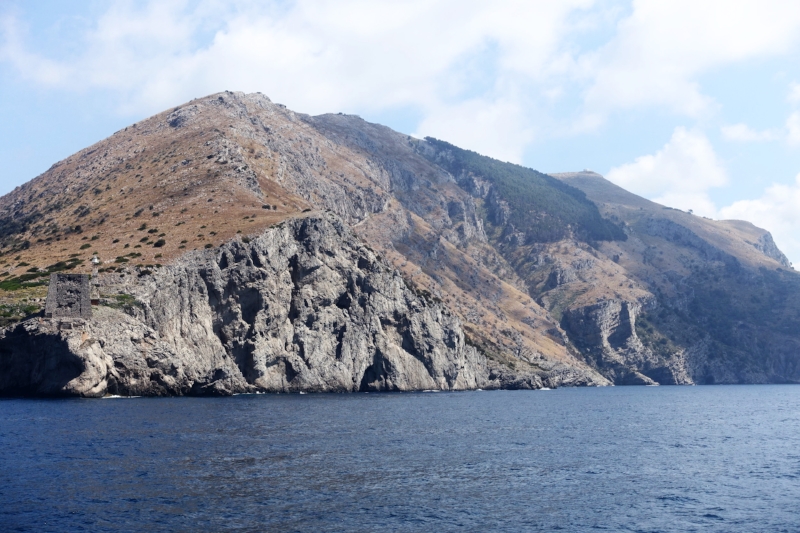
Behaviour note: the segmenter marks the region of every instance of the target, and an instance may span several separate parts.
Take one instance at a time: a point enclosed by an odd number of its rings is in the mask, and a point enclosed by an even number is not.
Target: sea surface
[[[0,400],[0,532],[283,531],[323,532],[392,531],[477,531],[800,532],[800,386],[706,386],[702,387],[627,387],[541,391],[484,391],[452,393],[260,395],[214,398],[55,400]]]

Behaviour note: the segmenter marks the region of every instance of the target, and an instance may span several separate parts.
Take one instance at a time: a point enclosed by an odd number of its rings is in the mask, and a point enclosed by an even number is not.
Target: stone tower
[[[92,318],[89,276],[85,274],[65,274],[53,273],[50,277],[50,283],[45,308],[45,316],[55,318]]]

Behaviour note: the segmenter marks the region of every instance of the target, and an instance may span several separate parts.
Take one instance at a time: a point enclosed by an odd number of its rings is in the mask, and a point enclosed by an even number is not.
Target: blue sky
[[[713,218],[744,218],[770,230],[791,260],[800,261],[800,9],[793,1],[640,1],[568,0],[561,1],[345,0],[257,1],[253,0],[67,1],[2,1],[0,11],[0,195],[35,177],[55,162],[143,118],[196,97],[223,90],[259,91],[295,110],[312,114],[343,111],[419,136],[431,135],[492,156],[549,172],[590,169],[647,198]]]

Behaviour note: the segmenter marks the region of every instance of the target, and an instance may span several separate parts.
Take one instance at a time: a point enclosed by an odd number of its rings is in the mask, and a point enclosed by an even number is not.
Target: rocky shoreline
[[[476,348],[467,344],[459,319],[440,304],[410,289],[398,272],[390,268],[352,234],[351,230],[334,215],[319,215],[289,220],[252,239],[237,239],[216,249],[191,253],[172,265],[148,271],[108,274],[101,278],[106,305],[95,306],[91,318],[34,317],[0,331],[0,395],[103,397],[107,395],[163,396],[168,395],[224,395],[259,392],[325,392],[455,390],[486,388],[539,388],[558,385],[564,378],[564,369],[554,369],[551,375],[517,375],[496,370]]]

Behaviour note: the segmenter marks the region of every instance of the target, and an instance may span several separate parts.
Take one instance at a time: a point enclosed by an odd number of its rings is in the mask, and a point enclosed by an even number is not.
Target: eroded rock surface
[[[489,384],[485,358],[466,342],[458,319],[444,308],[409,289],[402,277],[362,244],[339,219],[331,215],[290,220],[250,241],[235,240],[215,250],[190,253],[174,265],[138,274],[122,274],[106,280],[103,289],[136,299],[125,311],[100,306],[88,321],[34,318],[0,332],[0,392],[34,394],[106,395],[227,394],[244,392],[460,390],[477,388]]]
[[[30,375],[28,390],[94,394],[101,390],[147,394],[223,393],[252,390],[394,390],[477,387],[537,388],[569,385],[800,382],[800,296],[800,278],[766,231],[743,221],[713,221],[644,200],[587,171],[550,176],[482,156],[435,139],[415,139],[348,114],[309,116],[294,112],[262,95],[226,92],[191,101],[124,129],[52,166],[48,171],[0,199],[0,254],[7,258],[2,285],[34,291],[54,272],[85,272],[94,252],[109,307],[84,324],[34,320],[6,331],[3,346],[39,338],[26,349],[41,355],[29,361],[5,354],[9,376]],[[268,230],[284,220],[322,220],[329,211],[352,231],[323,232],[325,245],[315,252],[284,252],[308,248],[296,222]],[[101,349],[89,371],[70,377],[75,367],[46,355],[41,343],[69,344],[70,354],[91,347],[95,338]],[[13,320],[26,315],[41,295],[17,291]],[[259,251],[291,226],[293,234],[266,255]],[[40,375],[44,367],[55,369],[53,378]]]

